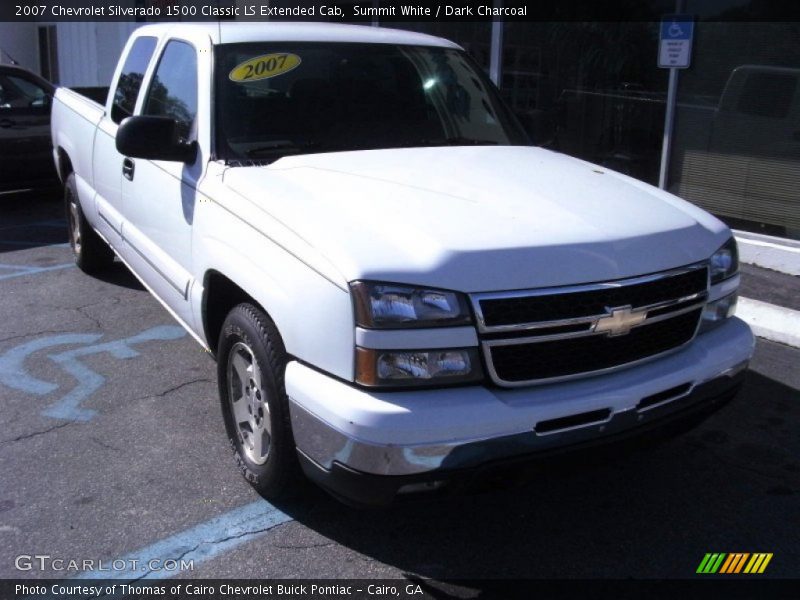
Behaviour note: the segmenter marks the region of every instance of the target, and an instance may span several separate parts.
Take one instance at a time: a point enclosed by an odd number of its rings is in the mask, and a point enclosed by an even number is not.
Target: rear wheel
[[[234,458],[244,477],[266,499],[279,499],[297,490],[300,479],[295,447],[291,430],[288,400],[285,392],[284,375],[287,358],[281,339],[272,321],[261,311],[250,303],[244,303],[235,307],[228,315],[222,327],[218,347],[218,384],[224,420]]]
[[[113,263],[114,253],[105,242],[92,228],[84,216],[80,205],[74,173],[71,173],[66,179],[64,187],[64,198],[68,228],[69,241],[76,264],[81,270],[89,274],[95,273],[107,268]]]

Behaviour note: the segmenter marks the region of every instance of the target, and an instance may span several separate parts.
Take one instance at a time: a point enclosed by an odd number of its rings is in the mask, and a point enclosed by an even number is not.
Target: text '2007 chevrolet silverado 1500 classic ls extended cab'
[[[755,341],[747,325],[733,316],[739,280],[736,245],[729,229],[717,219],[681,199],[623,175],[534,146],[484,74],[456,44],[430,36],[386,29],[314,24],[154,24],[134,31],[120,59],[105,106],[65,89],[57,90],[53,116],[54,155],[64,186],[71,242],[78,265],[88,273],[104,267],[117,255],[169,311],[217,360],[222,413],[236,460],[248,480],[268,499],[285,494],[301,471],[340,498],[359,504],[389,503],[398,495],[436,489],[477,470],[613,440],[719,405],[738,391]]]

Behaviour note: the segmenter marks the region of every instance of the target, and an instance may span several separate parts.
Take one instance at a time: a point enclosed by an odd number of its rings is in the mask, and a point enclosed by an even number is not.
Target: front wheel
[[[265,498],[273,500],[283,497],[297,489],[299,478],[299,468],[291,429],[288,403],[284,383],[284,375],[287,358],[281,339],[272,321],[260,310],[251,304],[244,303],[235,307],[228,315],[222,327],[218,347],[218,384],[223,416],[234,459],[245,478]]]

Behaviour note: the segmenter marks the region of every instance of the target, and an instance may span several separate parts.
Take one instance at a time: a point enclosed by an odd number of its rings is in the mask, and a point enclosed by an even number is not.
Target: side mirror
[[[520,111],[515,113],[517,118],[533,144],[539,146],[548,146],[553,144],[555,140],[556,134],[555,120],[549,112],[541,110],[533,109],[534,110]]]
[[[197,152],[196,142],[186,143],[179,138],[178,124],[173,118],[156,116],[133,116],[123,120],[119,126],[116,136],[116,148],[122,155],[134,158],[153,160],[173,161],[187,163],[194,162]]]

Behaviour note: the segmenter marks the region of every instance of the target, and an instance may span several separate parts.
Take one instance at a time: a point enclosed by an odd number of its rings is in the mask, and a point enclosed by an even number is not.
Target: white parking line
[[[800,312],[787,308],[748,298],[739,297],[736,314],[750,325],[755,335],[773,341],[800,348]]]

